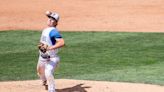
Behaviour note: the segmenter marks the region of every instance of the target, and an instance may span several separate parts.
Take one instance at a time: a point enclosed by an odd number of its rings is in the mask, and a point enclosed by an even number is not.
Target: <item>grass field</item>
[[[66,43],[66,46],[60,50],[59,54],[61,59],[60,67],[57,69],[55,77],[58,78],[76,79],[97,80],[108,81],[131,82],[144,83],[164,85],[164,72],[163,74],[164,66],[163,68],[164,62],[164,33],[129,33],[101,32],[62,32],[64,38]],[[37,79],[36,70],[37,59],[38,53],[37,46],[40,36],[41,32],[35,31],[2,31],[0,34],[0,81]]]

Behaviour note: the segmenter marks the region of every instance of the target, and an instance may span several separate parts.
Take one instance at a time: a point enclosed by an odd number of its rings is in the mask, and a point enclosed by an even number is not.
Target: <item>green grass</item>
[[[131,82],[144,83],[164,85],[164,72],[163,74],[164,66],[163,68],[164,62],[164,33],[130,33],[124,32],[126,33],[104,32],[62,32],[64,38],[66,43],[66,46],[60,50],[59,54],[61,58],[60,68],[56,70],[55,78],[79,79],[92,80],[112,81],[127,82]],[[37,57],[38,55],[37,46],[36,46],[39,40],[41,32],[33,31],[8,31],[6,32],[0,32],[0,67],[0,81],[13,80],[20,80],[37,79],[36,71]]]

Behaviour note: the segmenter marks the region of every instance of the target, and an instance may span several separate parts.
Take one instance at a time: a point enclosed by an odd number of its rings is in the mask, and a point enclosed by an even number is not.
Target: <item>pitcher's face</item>
[[[56,21],[51,18],[48,18],[47,23],[47,25],[51,27],[56,26],[57,22],[56,24]]]

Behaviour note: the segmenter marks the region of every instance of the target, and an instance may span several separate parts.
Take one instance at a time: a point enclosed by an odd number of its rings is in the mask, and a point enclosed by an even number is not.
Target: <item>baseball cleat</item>
[[[47,81],[43,81],[43,84],[42,84],[45,88],[45,90],[48,90],[48,86]]]
[[[42,85],[44,86],[47,85],[47,81],[43,81]]]

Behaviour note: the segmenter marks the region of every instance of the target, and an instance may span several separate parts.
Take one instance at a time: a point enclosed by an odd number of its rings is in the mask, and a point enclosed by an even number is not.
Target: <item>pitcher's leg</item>
[[[56,67],[59,61],[59,58],[51,58],[49,62],[48,61],[45,67],[45,73],[48,85],[48,92],[55,92],[55,84],[54,75],[53,74]]]
[[[46,62],[45,64],[46,61],[43,61],[39,59],[38,61],[37,68],[37,73],[40,78],[42,81],[43,85],[46,85],[46,81],[45,72],[45,66]]]

